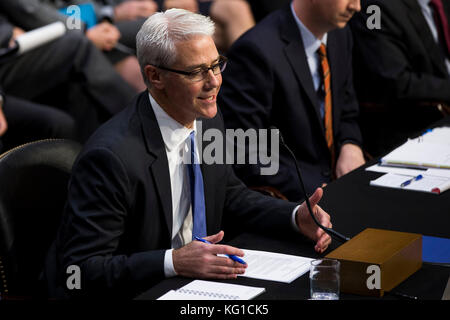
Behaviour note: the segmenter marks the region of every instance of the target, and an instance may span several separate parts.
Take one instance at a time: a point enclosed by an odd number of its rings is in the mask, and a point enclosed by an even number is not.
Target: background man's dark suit
[[[362,120],[361,129],[369,152],[381,154],[398,144],[412,134],[427,127],[443,116],[436,108],[428,106],[417,106],[418,103],[429,102],[442,102],[450,104],[450,80],[440,48],[434,39],[417,0],[398,0],[392,1],[370,0],[362,0],[362,11],[352,19],[351,24],[355,39],[354,56],[355,87],[360,102],[383,104],[387,107],[377,113],[372,109],[362,112]],[[381,30],[371,30],[367,28],[366,23],[368,16],[365,12],[368,5],[378,5],[381,13]],[[450,19],[450,1],[443,1],[447,17]]]
[[[58,39],[24,54],[0,63],[0,81],[6,93],[27,100],[57,107],[63,109],[73,116],[78,126],[78,139],[84,142],[99,125],[121,110],[135,96],[135,91],[123,80],[103,54],[88,40],[80,30],[71,30]],[[0,10],[8,20],[4,20],[5,32],[11,32],[14,25],[27,31],[58,20],[45,13],[51,10],[45,5],[40,6],[34,1],[19,1],[14,3],[0,0]]]
[[[82,288],[78,293],[85,295],[97,293],[103,296],[134,296],[164,278],[164,251],[171,247],[172,217],[171,193],[168,162],[164,143],[148,97],[148,92],[144,92],[135,99],[130,106],[99,129],[90,139],[74,165],[72,178],[69,184],[69,192],[66,210],[57,238],[49,254],[46,266],[46,273],[52,296],[57,285],[65,285],[66,267],[73,264],[80,265],[83,279]],[[291,216],[296,204],[263,196],[246,188],[235,176],[230,165],[202,165],[205,195],[207,231],[208,235],[216,233],[223,228],[226,234],[243,228],[247,231],[257,229],[284,235],[294,230],[290,223]],[[211,120],[202,119],[202,129],[217,128],[224,134],[223,122],[219,113]]]
[[[73,118],[63,111],[47,106],[9,95],[3,89],[2,85],[3,79],[0,78],[0,94],[4,100],[2,105],[0,105],[0,112],[3,112],[6,119],[8,128],[4,135],[0,137],[3,143],[3,149],[0,142],[0,153],[21,144],[35,140],[50,138],[59,138],[76,139],[76,126]],[[6,18],[6,17],[0,14],[0,51],[7,52],[10,40],[13,33],[13,27]],[[0,61],[0,70],[2,67]]]
[[[238,40],[227,55],[230,63],[224,73],[222,87],[219,97],[218,104],[224,116],[226,127],[235,128],[268,128],[272,125],[278,127],[298,158],[308,193],[312,192],[324,182],[329,182],[332,175],[330,153],[326,144],[323,121],[320,116],[318,96],[314,89],[312,77],[308,65],[300,32],[289,7],[286,7],[270,15]],[[361,144],[360,130],[357,123],[358,107],[353,89],[351,59],[352,41],[349,28],[328,32],[328,55],[331,71],[331,82],[333,98],[333,125],[335,145],[338,151],[344,141],[351,141],[356,144]],[[276,176],[259,176],[260,169],[257,165],[249,166],[235,166],[236,173],[248,186],[269,185],[278,189],[291,200],[302,199],[302,191],[295,173],[295,165],[287,155],[284,149],[280,149],[280,169]]]

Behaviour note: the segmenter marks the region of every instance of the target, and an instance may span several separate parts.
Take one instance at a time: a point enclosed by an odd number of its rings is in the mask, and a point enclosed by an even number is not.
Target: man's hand
[[[22,29],[18,27],[14,26],[13,29],[12,35],[9,42],[9,48],[11,48],[15,45],[15,41],[17,38],[19,36],[25,33],[26,32]]]
[[[8,125],[5,117],[3,112],[2,105],[0,105],[0,137],[7,131]]]
[[[121,3],[114,7],[114,17],[115,21],[134,20],[138,18],[146,18],[148,17],[157,11],[158,7],[157,3],[152,0],[132,0],[126,1]]]
[[[223,240],[224,232],[222,231],[214,235],[203,238],[213,244],[209,244],[198,241],[194,241],[180,248],[173,251],[173,262],[174,268],[178,275],[195,278],[231,279],[236,278],[238,274],[243,274],[247,266],[234,261],[229,258],[216,256],[219,254],[228,254],[243,257],[244,254],[242,250],[226,245],[220,245],[214,244]]]
[[[336,177],[338,178],[342,176],[359,167],[365,163],[363,153],[360,147],[354,144],[347,143],[342,146],[340,152],[337,162],[336,167]]]
[[[296,215],[296,221],[297,225],[302,233],[306,236],[312,240],[316,242],[315,249],[317,252],[321,253],[325,251],[331,242],[330,236],[323,231],[323,230],[316,225],[309,212],[305,200],[299,208]],[[332,225],[330,221],[330,216],[321,208],[317,204],[321,199],[323,194],[323,190],[321,188],[317,188],[313,195],[309,199],[311,206],[312,211],[319,223],[328,228],[332,228]]]
[[[114,48],[120,37],[120,33],[118,29],[113,25],[107,22],[102,22],[87,30],[86,35],[95,45],[98,49],[108,51],[112,50]]]
[[[198,4],[196,0],[165,0],[163,5],[164,9],[165,10],[173,8],[178,8],[187,10],[193,12],[198,12]]]

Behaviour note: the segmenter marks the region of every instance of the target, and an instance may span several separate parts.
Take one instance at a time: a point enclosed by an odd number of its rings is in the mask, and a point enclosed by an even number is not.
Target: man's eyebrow
[[[217,58],[212,61],[209,65],[205,64],[194,65],[192,66],[187,67],[188,70],[194,70],[200,68],[206,67],[210,67],[212,65],[216,63],[220,60],[220,54]]]

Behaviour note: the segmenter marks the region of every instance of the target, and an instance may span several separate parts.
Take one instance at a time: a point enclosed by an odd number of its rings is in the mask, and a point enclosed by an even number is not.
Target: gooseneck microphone
[[[303,190],[303,193],[308,210],[312,218],[316,225],[333,238],[343,243],[345,243],[351,239],[343,235],[332,229],[326,227],[319,223],[319,222],[314,215],[312,211],[311,205],[303,181],[296,157],[295,156],[291,149],[287,146],[279,129],[271,125],[270,130],[274,129],[278,131],[279,137],[281,143],[288,152],[294,161],[298,177]]]

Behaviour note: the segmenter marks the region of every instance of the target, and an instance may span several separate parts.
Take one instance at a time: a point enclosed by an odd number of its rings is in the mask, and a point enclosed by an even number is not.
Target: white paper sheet
[[[217,282],[200,280],[195,280],[179,289],[175,290],[171,290],[162,296],[157,299],[159,300],[250,300],[264,292],[266,288],[240,285]]]
[[[248,266],[245,273],[239,276],[252,278],[290,283],[294,280],[310,270],[310,262],[315,259],[298,256],[261,251],[242,249],[244,252],[243,260],[247,263]]]
[[[430,129],[426,134],[414,139],[410,139],[402,145],[394,150],[384,157],[382,158],[381,162],[393,165],[406,165],[422,167],[441,168],[445,168],[450,169],[450,127],[441,127],[439,128]]]
[[[35,48],[43,45],[47,43],[60,37],[65,34],[66,30],[65,24],[59,21],[33,30],[25,33],[17,37],[16,41],[19,47],[19,55],[27,52]]]
[[[414,177],[413,175],[403,175],[395,173],[386,173],[386,174],[370,182],[370,185],[393,188],[426,192],[435,193],[439,194],[449,189],[450,187],[450,178],[446,177],[442,177],[436,176],[426,175],[422,173],[423,177],[422,179],[412,182],[408,185],[404,187],[401,187],[401,184],[410,179]]]

